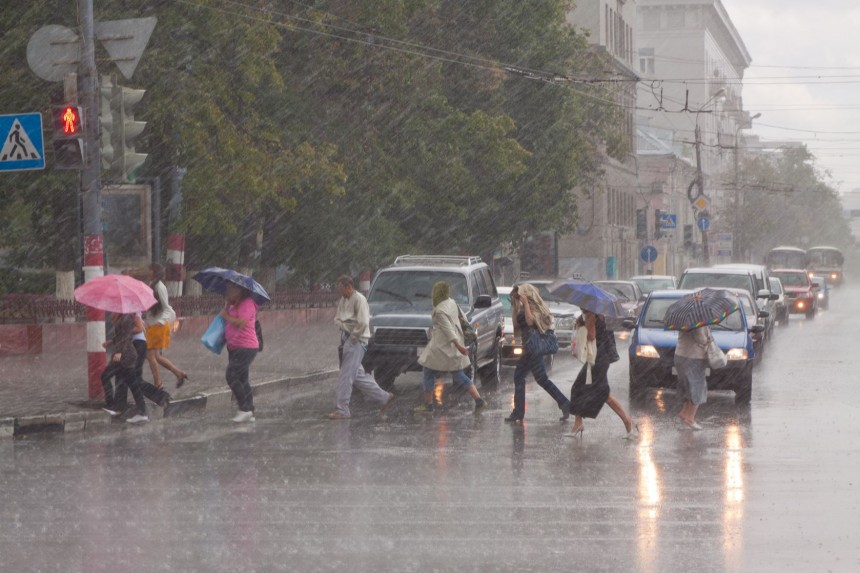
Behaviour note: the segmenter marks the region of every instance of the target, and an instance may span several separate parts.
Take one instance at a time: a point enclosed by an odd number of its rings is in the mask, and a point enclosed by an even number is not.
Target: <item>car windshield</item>
[[[751,288],[751,277],[746,274],[732,274],[715,272],[713,273],[688,273],[683,275],[679,287],[681,289],[694,289],[702,287],[719,287],[744,289],[749,291]]]
[[[633,280],[640,288],[644,294],[647,294],[654,290],[675,289],[674,281],[670,278],[638,278]]]
[[[635,301],[637,297],[633,286],[629,284],[618,282],[613,282],[595,281],[595,283],[602,289],[625,301]]]
[[[512,317],[512,308],[510,296],[509,294],[500,293],[499,295],[502,305],[504,314],[508,317]]]
[[[662,329],[664,325],[664,319],[666,312],[671,305],[679,300],[675,298],[652,298],[648,303],[646,308],[643,313],[641,326],[645,328],[653,328]],[[738,312],[734,312],[727,317],[722,323],[710,326],[712,329],[719,330],[743,331],[743,322]]]
[[[785,286],[800,287],[805,287],[809,285],[809,280],[807,274],[801,271],[796,272],[771,272],[775,277],[780,279],[781,283]]]
[[[469,305],[468,292],[465,276],[458,273],[449,273],[437,271],[408,271],[400,269],[389,272],[383,272],[378,275],[368,296],[369,304],[384,304],[388,306],[398,306],[431,307],[432,287],[437,281],[444,281],[448,283],[450,288],[450,296],[460,305]]]

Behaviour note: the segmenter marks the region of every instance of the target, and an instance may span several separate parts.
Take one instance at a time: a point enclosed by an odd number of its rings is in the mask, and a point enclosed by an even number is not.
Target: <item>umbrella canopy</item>
[[[674,303],[667,309],[664,319],[664,330],[673,330],[686,331],[705,326],[720,323],[730,314],[740,309],[740,303],[737,297],[732,293],[722,289],[703,288],[680,299]]]
[[[581,309],[609,317],[618,318],[626,315],[617,297],[605,291],[598,286],[588,282],[576,279],[563,279],[554,282],[548,286],[548,291],[555,296],[564,301],[577,306]]]
[[[149,285],[130,276],[113,274],[94,278],[88,281],[74,290],[74,297],[77,302],[98,309],[110,312],[125,314],[142,312],[147,310],[157,303],[156,299]]]
[[[265,289],[256,281],[252,278],[248,276],[231,269],[225,269],[217,267],[210,267],[195,274],[192,278],[201,284],[206,290],[225,295],[228,282],[244,288],[251,293],[251,298],[258,304],[263,304],[271,300]]]

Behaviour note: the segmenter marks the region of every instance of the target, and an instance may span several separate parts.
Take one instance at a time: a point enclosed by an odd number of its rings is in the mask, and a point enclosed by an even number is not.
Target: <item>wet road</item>
[[[711,393],[699,416],[705,430],[697,433],[676,426],[674,392],[658,392],[634,412],[642,432],[638,442],[623,441],[623,425],[608,408],[587,425],[583,440],[566,438],[555,405],[541,389],[530,384],[526,425],[517,428],[503,423],[512,401],[511,371],[497,390],[484,392],[491,408],[473,417],[468,396],[447,396],[449,410],[435,418],[421,418],[410,411],[419,401],[419,377],[413,374],[398,379],[399,396],[387,421],[357,399],[352,421],[330,422],[320,417],[330,409],[331,382],[306,386],[288,396],[264,396],[254,426],[237,427],[226,412],[159,421],[143,428],[115,425],[97,434],[67,434],[0,442],[0,571],[132,572],[289,571],[858,571],[860,566],[860,451],[857,445],[860,393],[857,388],[860,352],[853,316],[860,314],[860,289],[846,287],[834,295],[830,309],[811,322],[799,317],[777,334],[755,376],[751,408],[736,409],[731,393]],[[614,394],[627,406],[626,355],[609,370]],[[569,358],[558,360],[552,376],[566,393],[579,366]]]

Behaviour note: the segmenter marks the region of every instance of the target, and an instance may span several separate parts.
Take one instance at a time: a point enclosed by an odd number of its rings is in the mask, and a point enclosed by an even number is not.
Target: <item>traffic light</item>
[[[636,238],[642,240],[647,239],[647,217],[645,209],[636,209]]]
[[[52,105],[53,139],[53,144],[55,159],[55,168],[66,170],[82,170],[85,164],[84,127],[82,110],[80,106],[70,102],[70,104]]]
[[[655,239],[659,239],[663,236],[662,229],[662,220],[661,222],[663,212],[659,209],[655,209],[654,226],[655,229],[654,234]]]
[[[134,181],[136,169],[146,161],[147,154],[137,153],[135,149],[136,138],[145,130],[146,123],[134,119],[133,108],[145,95],[145,90],[133,89],[116,85],[112,78],[103,78],[100,92],[102,105],[101,122],[102,156],[102,167],[111,171],[113,177],[123,182]]]
[[[690,224],[685,224],[683,228],[683,243],[685,247],[693,246],[694,225]]]

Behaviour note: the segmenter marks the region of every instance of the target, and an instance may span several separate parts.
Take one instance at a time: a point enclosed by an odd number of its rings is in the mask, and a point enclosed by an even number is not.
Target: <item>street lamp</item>
[[[695,129],[694,133],[695,137],[696,165],[697,170],[696,183],[698,191],[697,199],[704,196],[703,181],[703,175],[701,157],[701,134],[698,121],[699,115],[712,101],[725,94],[725,88],[721,88],[716,92],[696,111],[695,122]],[[710,258],[708,236],[707,228],[700,227],[702,235],[703,262],[704,266],[709,266],[710,262]]]
[[[752,121],[761,117],[762,113],[757,113],[749,118],[749,122],[738,125],[735,131],[734,148],[734,186],[735,190],[734,205],[734,225],[732,257],[735,262],[743,262],[742,224],[741,209],[741,193],[739,181],[739,154],[740,150],[739,131],[742,129],[752,128]]]

